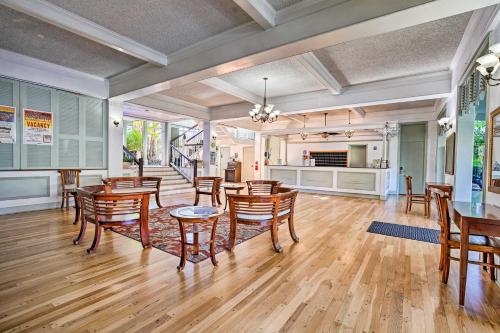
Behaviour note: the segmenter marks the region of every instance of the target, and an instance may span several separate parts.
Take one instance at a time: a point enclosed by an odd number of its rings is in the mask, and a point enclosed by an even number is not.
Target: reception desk
[[[278,180],[282,182],[284,186],[296,188],[301,190],[319,193],[345,195],[376,198],[385,200],[388,194],[390,185],[390,169],[334,167],[291,166],[266,166],[265,171],[266,179]]]

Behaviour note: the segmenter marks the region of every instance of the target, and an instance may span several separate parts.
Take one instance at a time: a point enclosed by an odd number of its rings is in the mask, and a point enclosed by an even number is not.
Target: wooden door
[[[242,174],[242,181],[253,180],[254,178],[254,169],[255,157],[254,148],[253,146],[251,147],[244,147],[243,150]],[[262,167],[260,164],[258,168]]]
[[[418,124],[414,125],[403,125],[401,128],[400,155],[399,194],[406,194],[406,189],[405,176],[412,176],[413,193],[418,194],[424,194],[425,172],[425,144],[426,128],[425,124]]]

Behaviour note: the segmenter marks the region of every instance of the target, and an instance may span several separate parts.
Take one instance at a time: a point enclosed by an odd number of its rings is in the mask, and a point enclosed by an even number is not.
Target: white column
[[[122,163],[123,157],[123,103],[122,102],[109,101],[108,108],[108,176],[113,177],[122,176],[123,170],[123,165]],[[115,120],[120,122],[118,126],[113,125]]]
[[[210,148],[212,132],[212,127],[210,123],[210,121],[203,121],[203,175],[206,176],[210,176],[210,156],[211,148]]]
[[[399,133],[389,139],[388,150],[388,160],[390,171],[390,181],[389,194],[398,194],[399,166],[399,146],[400,138]],[[405,186],[404,184],[400,184],[401,186]]]
[[[430,182],[434,182],[436,179],[436,168],[437,152],[438,130],[438,125],[436,120],[431,120],[433,121],[428,121],[427,126],[427,134],[426,157],[426,181]]]
[[[164,164],[169,167],[170,151],[171,129],[171,124],[167,122],[163,124],[164,128],[164,148],[163,146]]]

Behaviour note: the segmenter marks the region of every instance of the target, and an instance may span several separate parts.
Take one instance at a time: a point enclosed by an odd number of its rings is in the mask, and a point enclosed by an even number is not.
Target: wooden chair
[[[66,208],[69,208],[69,197],[76,197],[76,190],[80,185],[80,177],[81,169],[61,169],[57,171],[60,175],[61,181],[61,191],[62,195],[61,210],[64,206],[65,201],[66,203]]]
[[[84,236],[87,224],[89,222],[95,224],[95,231],[93,243],[87,251],[89,253],[94,253],[99,245],[101,236],[102,228],[111,228],[118,225],[139,224],[141,241],[144,248],[151,247],[149,239],[148,216],[149,198],[149,194],[144,193],[124,194],[105,193],[106,185],[97,185],[78,188],[77,191],[81,206],[81,226],[79,234],[73,241],[75,245],[80,243]]]
[[[412,203],[424,204],[424,215],[426,215],[428,210],[428,204],[429,204],[427,196],[424,194],[413,194],[412,185],[412,177],[410,176],[406,176],[406,208],[405,212],[406,214],[410,211],[412,207]]]
[[[277,189],[280,185],[281,187],[281,182],[272,180],[254,180],[250,181],[247,181],[248,190],[248,194],[251,195],[268,195],[275,194],[277,193]]]
[[[275,251],[279,253],[283,251],[278,239],[278,230],[279,222],[287,219],[289,223],[289,229],[292,239],[297,243],[299,240],[294,231],[294,206],[296,197],[298,192],[294,190],[291,190],[283,193],[270,195],[238,195],[232,194],[228,195],[230,211],[230,228],[228,245],[228,249],[233,250],[236,244],[237,224],[244,224],[270,225],[271,240]]]
[[[141,187],[146,188],[156,188],[155,197],[158,208],[162,208],[163,207],[160,200],[160,189],[162,178],[160,177],[114,177],[110,178],[103,179],[103,184],[111,186],[112,189],[119,188],[137,188]]]
[[[222,177],[195,177],[195,183],[194,183],[196,191],[196,195],[194,205],[198,205],[200,195],[211,195],[212,206],[216,207],[217,205],[221,205],[220,194],[220,190],[222,182]]]
[[[441,221],[442,231],[440,238],[441,248],[440,266],[442,266],[441,281],[446,284],[449,276],[450,260],[460,261],[460,257],[455,257],[451,255],[451,249],[460,249],[460,232],[451,232],[451,219],[448,210],[448,195],[440,190],[435,190],[434,193],[438,208]],[[494,262],[494,258],[495,254],[500,254],[500,247],[496,240],[483,235],[469,235],[469,247],[470,251],[480,252],[487,255],[489,259],[489,264],[484,256],[482,261],[475,261],[469,260],[468,263],[481,265],[484,267],[489,267],[491,280],[495,280],[495,268],[500,268],[500,265],[496,265]]]

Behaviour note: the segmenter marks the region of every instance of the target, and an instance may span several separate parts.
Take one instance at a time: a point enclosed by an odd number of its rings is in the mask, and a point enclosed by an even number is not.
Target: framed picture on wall
[[[447,137],[446,142],[446,150],[445,169],[445,173],[450,175],[454,175],[455,157],[455,133],[454,133]]]

